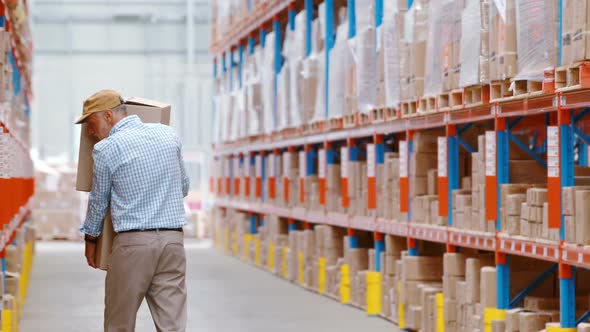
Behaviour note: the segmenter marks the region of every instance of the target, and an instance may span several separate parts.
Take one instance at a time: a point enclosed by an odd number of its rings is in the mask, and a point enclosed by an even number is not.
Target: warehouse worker
[[[182,227],[186,223],[182,199],[188,194],[189,182],[182,160],[180,139],[171,127],[159,124],[144,124],[137,115],[128,115],[120,94],[114,91],[104,90],[93,95],[84,102],[82,116],[75,124],[87,123],[88,134],[97,141],[93,151],[94,167],[93,183],[89,198],[87,215],[81,230],[85,235],[87,263],[94,268],[98,268],[95,257],[97,241],[110,203],[113,226],[116,233],[106,275],[104,331],[130,332],[135,331],[136,314],[144,298],[147,300],[157,330],[165,332],[185,331],[187,315],[186,302],[187,295],[185,279],[186,265]]]

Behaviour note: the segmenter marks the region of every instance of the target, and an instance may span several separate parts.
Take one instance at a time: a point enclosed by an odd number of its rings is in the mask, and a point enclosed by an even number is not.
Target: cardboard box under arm
[[[144,123],[159,123],[169,125],[170,119],[171,106],[165,103],[149,100],[137,97],[132,97],[125,101],[128,115],[138,115]],[[92,154],[95,142],[87,135],[86,123],[82,125],[81,134],[76,189],[79,191],[89,192],[92,190],[93,170],[93,161]],[[99,238],[97,247],[96,260],[100,269],[107,271],[108,261],[111,251],[113,240],[116,235],[112,223],[109,210],[105,219],[103,227],[103,231]]]

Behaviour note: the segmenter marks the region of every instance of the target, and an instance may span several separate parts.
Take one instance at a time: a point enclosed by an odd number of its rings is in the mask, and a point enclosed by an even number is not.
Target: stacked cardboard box
[[[590,187],[586,186],[577,186],[573,187],[567,187],[563,189],[562,197],[565,226],[566,242],[579,244],[580,245],[586,245],[590,244],[590,216],[590,210],[588,202],[590,201]]]
[[[590,59],[590,40],[586,35],[586,31],[590,31],[589,19],[590,4],[585,0],[579,1],[569,0],[565,0],[563,6],[563,17],[572,19],[565,19],[563,22],[562,43],[563,47],[562,54],[562,63],[565,65],[588,59]]]
[[[78,240],[82,238],[79,229],[85,216],[86,209],[87,195],[86,195],[75,190],[76,178],[76,173],[75,169],[62,165],[58,165],[54,167],[48,166],[42,170],[38,170],[35,175],[36,179],[36,191],[33,201],[32,219],[37,231],[37,235],[43,239],[61,239]]]
[[[493,233],[495,232],[495,223],[486,221],[486,207],[485,184],[485,135],[481,135],[477,137],[478,147],[478,152],[472,153],[471,172],[472,209],[473,226],[475,226],[474,230]]]
[[[347,212],[351,215],[363,216],[368,214],[367,205],[367,167],[365,161],[350,161],[348,164],[348,189],[350,205]]]
[[[293,152],[283,152],[282,164],[283,170],[281,180],[277,182],[280,183],[278,191],[282,194],[280,194],[284,201],[286,206],[291,207],[298,206],[299,198],[297,194],[297,189],[299,186],[299,168],[298,155]]]
[[[400,210],[400,199],[399,194],[400,190],[399,177],[399,158],[397,153],[387,152],[389,153],[385,153],[385,160],[383,170],[379,175],[382,175],[382,178],[378,180],[378,185],[380,185],[381,195],[378,200],[377,207],[379,211],[378,214],[385,219],[401,221]]]
[[[339,212],[343,212],[341,193],[341,166],[338,164],[328,164],[326,174],[326,208],[328,211]]]
[[[516,21],[516,0],[507,0],[505,3],[505,8],[498,8],[495,1],[490,2],[490,21],[489,48],[490,60],[489,64],[490,70],[490,80],[503,80],[511,78],[515,76],[518,68],[517,66]]]
[[[428,312],[424,317],[426,303],[421,295],[425,292],[429,294],[442,290],[442,285],[441,281],[443,273],[443,264],[442,257],[430,256],[406,256],[402,258],[401,299],[401,304],[405,306],[406,310],[406,327],[413,330],[420,330],[424,322],[423,318],[428,316]],[[428,290],[424,291],[425,287]],[[429,295],[424,297],[428,298]]]
[[[399,273],[396,262],[401,258],[402,251],[406,250],[406,242],[404,238],[387,235],[385,238],[385,246],[386,250],[381,254],[382,278],[382,315],[387,318],[393,318],[394,311],[397,316],[397,307],[391,305],[398,302],[395,297],[397,285],[396,281],[396,277]]]

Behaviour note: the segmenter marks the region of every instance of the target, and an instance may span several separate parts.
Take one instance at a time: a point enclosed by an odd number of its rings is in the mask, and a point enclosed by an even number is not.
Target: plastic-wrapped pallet
[[[284,66],[288,68],[289,72],[289,108],[291,121],[294,128],[308,122],[303,107],[303,93],[305,86],[301,83],[303,79],[302,72],[303,59],[305,58],[305,36],[304,32],[305,22],[305,13],[304,11],[296,15],[295,22],[295,31],[287,33],[287,38],[291,39],[289,43],[285,43],[285,47],[284,52],[285,62]]]
[[[405,39],[409,46],[409,59],[410,71],[409,94],[410,98],[421,97],[424,92],[424,85],[426,53],[426,45],[428,37],[429,1],[425,0],[418,0],[413,3],[412,7],[405,16]]]
[[[558,22],[557,11],[558,2],[551,0],[516,0],[517,38],[518,62],[519,72],[515,78],[517,80],[542,81],[544,72],[547,67],[555,67],[557,60],[557,26]]]
[[[590,38],[588,38],[588,31],[590,31],[590,24],[588,20],[588,12],[590,5],[587,0],[563,0],[563,17],[568,19],[563,20],[562,45],[562,65],[566,65],[580,61],[590,59]]]
[[[461,25],[462,25],[461,46],[461,62],[460,87],[466,87],[487,82],[489,78],[489,65],[488,42],[487,38],[489,34],[488,24],[489,8],[488,0],[474,0],[468,2],[462,14]]]
[[[375,0],[367,1],[355,1],[355,7],[357,28],[357,32],[355,40],[354,54],[356,65],[356,72],[358,100],[358,109],[360,112],[367,113],[374,109],[376,102],[377,70],[375,18]]]
[[[384,65],[385,69],[385,90],[386,106],[397,109],[401,100],[401,75],[400,52],[403,45],[404,27],[404,12],[397,9],[392,1],[385,1],[384,6],[383,30],[382,34],[383,38],[383,49],[385,61]]]
[[[319,81],[324,72],[319,69],[319,57],[318,50],[321,45],[323,50],[323,40],[320,36],[319,22],[317,19],[312,22],[312,52],[309,57],[305,58],[302,63],[301,78],[298,82],[302,97],[303,106],[302,113],[302,124],[309,124],[314,118],[316,114],[316,105],[319,88]]]
[[[274,53],[275,37],[275,32],[271,32],[266,35],[265,44],[263,51],[263,61],[261,66],[263,106],[263,131],[266,135],[272,133],[275,129],[276,122],[274,109],[275,101],[274,85],[275,71],[275,57]]]
[[[246,106],[248,122],[248,127],[247,136],[255,136],[261,133],[263,122],[262,113],[263,115],[262,94],[262,88],[260,71],[262,60],[262,56],[260,47],[256,47],[253,55],[247,56],[243,74],[245,79],[243,81],[246,92]]]
[[[351,58],[351,51],[348,42],[348,24],[347,21],[339,26],[336,33],[336,39],[334,47],[330,52],[330,56],[332,60],[329,64],[329,80],[328,113],[329,119],[341,118],[346,110],[345,105],[345,94],[346,84],[345,77],[348,64]]]
[[[276,100],[277,104],[278,126],[278,130],[282,130],[291,127],[292,122],[290,116],[292,114],[289,108],[290,107],[289,98],[290,89],[289,85],[290,81],[290,72],[288,66],[283,66],[277,76],[277,98]]]
[[[490,9],[489,15],[490,19],[489,34],[489,70],[490,80],[502,80],[516,76],[518,66],[517,62],[516,13],[516,0],[505,0],[505,8],[498,8],[498,1],[493,1],[489,3]]]
[[[451,36],[451,26],[450,18],[452,11],[448,9],[454,4],[447,1],[433,1],[430,6],[428,30],[428,37],[426,49],[426,58],[425,67],[426,65],[424,95],[427,96],[435,96],[443,91],[443,71],[445,68],[444,62],[448,61],[445,52],[449,51],[444,47],[449,44]]]

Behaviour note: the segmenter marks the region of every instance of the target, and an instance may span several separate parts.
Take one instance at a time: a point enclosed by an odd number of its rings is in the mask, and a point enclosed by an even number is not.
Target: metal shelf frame
[[[240,201],[229,192],[215,192],[221,196],[214,201],[217,206],[262,215],[272,214],[288,219],[290,231],[296,230],[295,219],[304,222],[307,229],[311,224],[323,224],[346,228],[350,237],[350,248],[357,247],[356,231],[375,232],[375,247],[377,254],[377,270],[380,270],[379,252],[384,249],[383,234],[407,238],[410,255],[418,255],[416,240],[446,244],[448,252],[454,252],[458,246],[494,252],[496,256],[497,278],[497,310],[507,310],[522,298],[535,284],[523,290],[515,300],[509,298],[510,280],[509,261],[512,254],[556,263],[556,267],[539,276],[540,280],[547,274],[557,272],[560,280],[561,328],[572,328],[576,326],[575,307],[575,267],[590,269],[590,248],[565,243],[563,215],[561,207],[561,188],[574,185],[574,157],[572,148],[576,142],[585,148],[590,144],[590,136],[579,122],[590,113],[590,89],[556,91],[553,87],[542,94],[526,95],[478,105],[404,118],[398,110],[397,117],[353,128],[330,129],[327,125],[312,133],[303,135],[296,127],[293,134],[277,133],[213,146],[215,158],[245,156],[242,165],[255,156],[270,154],[274,157],[284,151],[294,152],[300,150],[305,157],[305,176],[317,175],[318,152],[330,155],[338,152],[336,145],[346,141],[346,146],[340,147],[340,156],[347,155],[349,162],[355,162],[363,152],[357,142],[367,138],[375,153],[367,153],[377,164],[383,161],[383,135],[399,134],[400,162],[408,163],[413,152],[413,134],[423,130],[441,128],[447,133],[439,141],[439,177],[438,181],[439,216],[448,218],[448,226],[421,225],[412,222],[412,211],[409,188],[409,174],[400,175],[401,212],[408,214],[408,223],[376,217],[358,216],[324,210],[308,211],[301,207],[289,208],[266,203],[262,194],[256,202]],[[554,242],[507,235],[501,232],[501,214],[500,185],[509,183],[509,143],[517,145],[538,162],[548,168],[549,214],[550,228],[560,229],[560,242]],[[495,223],[496,233],[462,230],[453,226],[452,213],[452,190],[459,188],[459,174],[458,155],[461,147],[469,151],[474,150],[461,139],[461,135],[471,123],[493,122],[493,129],[486,132],[486,150],[493,150],[489,172],[486,168],[486,219]],[[319,1],[309,0],[275,0],[266,2],[259,8],[255,8],[246,20],[236,25],[222,41],[211,46],[212,53],[224,59],[224,54],[248,39],[250,54],[253,50],[255,41],[252,35],[273,20],[278,48],[275,53],[276,75],[281,68],[280,41],[283,27],[279,21],[279,15],[287,13],[290,29],[294,26],[295,7],[306,12],[306,53],[311,53],[310,29],[314,14],[313,7]],[[513,132],[522,120],[538,117],[546,114],[547,137],[552,132],[558,132],[556,140],[546,142],[547,150],[541,154],[516,137]],[[356,35],[355,0],[348,0],[349,39]],[[330,50],[333,45],[333,26],[329,24],[325,36],[327,41],[326,64],[330,61]],[[551,151],[552,144],[558,151],[558,168],[542,155]],[[381,24],[383,1],[376,0],[376,24]],[[327,22],[332,22],[333,0],[326,0]],[[370,191],[376,191],[373,178],[367,179]],[[343,189],[341,200],[346,209],[346,194]],[[216,57],[214,63],[214,78],[218,73]],[[257,187],[262,184],[263,176],[257,176]],[[333,157],[327,157],[327,164],[335,162]],[[582,160],[580,166],[588,166],[587,160]],[[590,82],[582,82],[581,86],[590,86]],[[330,87],[326,83],[326,97]],[[374,209],[378,201],[368,207]],[[326,66],[326,79],[330,75]],[[305,179],[299,178],[302,187]],[[326,113],[329,106],[326,101]],[[372,192],[367,196],[374,197]]]

